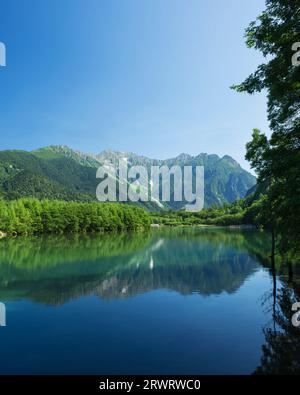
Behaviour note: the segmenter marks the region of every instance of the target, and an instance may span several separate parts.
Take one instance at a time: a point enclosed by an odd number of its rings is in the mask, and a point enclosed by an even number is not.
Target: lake
[[[190,228],[159,229],[133,234],[116,234],[13,238],[0,240],[0,301],[6,305],[6,327],[0,327],[0,341],[1,357],[0,374],[250,374],[254,372],[284,372],[299,364],[299,353],[295,353],[294,344],[299,345],[299,329],[290,325],[290,305],[300,292],[297,273],[289,276],[281,271],[270,271],[270,238],[262,231],[196,227]],[[295,341],[290,350],[283,339],[290,339]]]

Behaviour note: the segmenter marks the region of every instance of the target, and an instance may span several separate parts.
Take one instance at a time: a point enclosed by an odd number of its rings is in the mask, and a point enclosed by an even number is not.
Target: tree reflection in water
[[[254,374],[300,374],[300,327],[295,327],[292,323],[292,317],[295,312],[291,310],[293,304],[300,301],[300,277],[294,275],[292,266],[288,264],[288,277],[282,279],[282,285],[277,290],[275,264],[272,270],[273,280],[273,288],[272,295],[266,295],[264,302],[273,310],[272,318],[272,322],[264,328],[265,342],[262,348],[262,356],[260,366],[255,370]]]

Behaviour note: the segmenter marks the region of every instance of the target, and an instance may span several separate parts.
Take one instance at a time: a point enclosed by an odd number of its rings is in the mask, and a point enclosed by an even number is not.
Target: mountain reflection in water
[[[140,233],[7,238],[0,241],[0,301],[5,303],[7,311],[7,327],[0,327],[0,345],[2,359],[6,362],[0,366],[0,374],[245,374],[300,373],[300,330],[291,325],[291,304],[300,300],[299,273],[297,267],[287,267],[279,261],[272,270],[270,256],[270,238],[266,233],[259,231],[204,227],[162,228]]]
[[[168,289],[184,294],[198,293],[203,295],[218,294],[224,291],[231,293],[238,289],[248,276],[259,267],[257,259],[263,260],[267,259],[267,236],[261,232],[241,232],[216,229],[182,228],[131,234],[79,235],[68,237],[18,238],[2,240],[0,246],[0,300],[4,300],[25,297],[40,302],[55,304],[65,303],[70,299],[90,294],[95,294],[106,299],[127,297],[155,289]]]

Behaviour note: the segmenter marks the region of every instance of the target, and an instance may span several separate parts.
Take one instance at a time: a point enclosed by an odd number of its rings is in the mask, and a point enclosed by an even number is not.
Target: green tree
[[[265,217],[272,216],[268,221],[277,227],[280,234],[280,247],[281,251],[299,253],[300,249],[299,237],[300,233],[300,126],[300,67],[292,65],[292,44],[300,41],[300,0],[266,0],[266,9],[255,21],[251,23],[246,31],[246,42],[248,47],[258,49],[266,57],[266,62],[262,64],[242,84],[232,87],[239,92],[245,92],[252,93],[267,90],[268,116],[272,133],[269,139],[260,131],[254,130],[251,142],[247,144],[247,158],[258,175],[260,183],[266,183],[268,187],[266,193],[270,203],[262,205],[262,210],[271,207],[266,213]]]
[[[111,203],[87,202],[71,202],[52,200],[41,200],[27,198],[23,199],[10,201],[0,200],[0,230],[11,235],[17,234],[22,235],[48,233],[56,234],[67,233],[78,233],[127,230],[136,230],[142,228],[148,228],[150,225],[150,218],[149,213],[140,208],[123,204]]]

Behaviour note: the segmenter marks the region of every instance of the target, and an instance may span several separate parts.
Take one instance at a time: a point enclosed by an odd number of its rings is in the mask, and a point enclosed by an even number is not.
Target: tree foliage
[[[0,200],[0,230],[10,235],[46,234],[75,233],[130,230],[136,230],[140,228],[149,227],[150,223],[150,219],[148,213],[142,209],[134,206],[111,203],[85,202],[69,202],[53,200],[47,200],[27,199],[22,199],[10,201]]]
[[[253,133],[252,141],[247,144],[247,158],[259,176],[259,182],[268,184],[267,195],[269,203],[262,206],[269,224],[276,228],[280,235],[280,248],[284,251],[299,251],[300,221],[300,125],[300,67],[293,66],[292,61],[293,52],[292,47],[293,43],[300,42],[300,0],[266,0],[266,9],[255,21],[251,23],[246,31],[246,42],[249,47],[257,49],[265,56],[266,61],[241,84],[233,87],[240,92],[247,92],[251,94],[265,90],[267,91],[268,111],[268,117],[272,133],[269,139],[256,128]],[[269,206],[272,210],[266,210]]]
[[[260,215],[262,206],[264,203],[265,198],[262,196],[256,199],[252,203],[251,196],[247,198],[238,200],[231,204],[225,204],[221,206],[216,205],[202,210],[198,212],[188,212],[183,210],[177,211],[163,211],[159,213],[152,213],[152,222],[168,226],[187,225],[216,225],[220,226],[239,225],[252,225],[259,226],[264,224]]]

